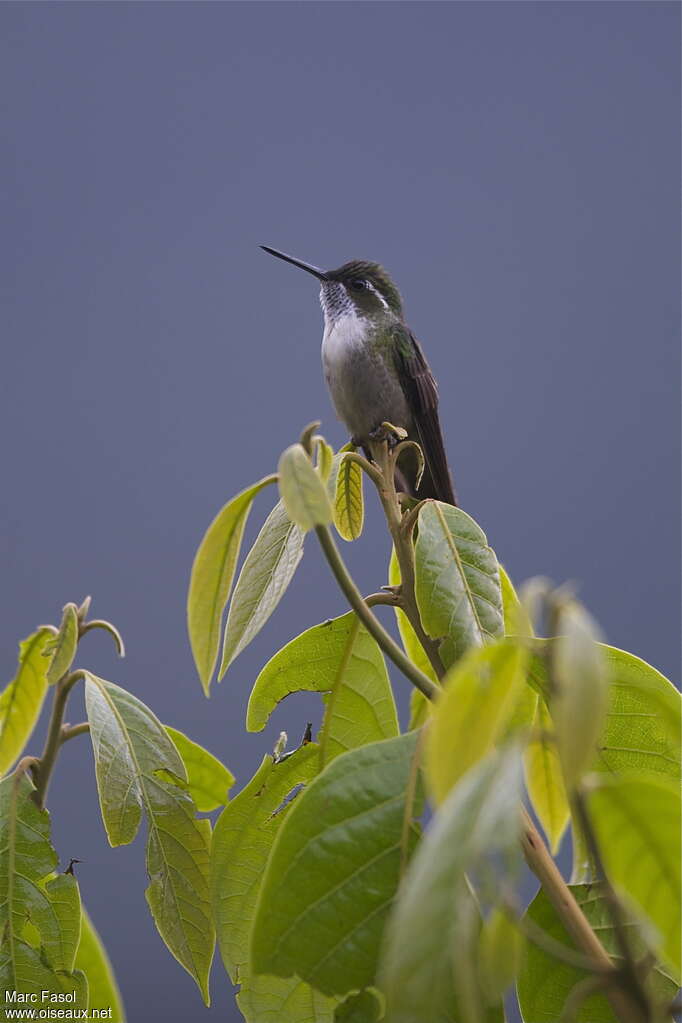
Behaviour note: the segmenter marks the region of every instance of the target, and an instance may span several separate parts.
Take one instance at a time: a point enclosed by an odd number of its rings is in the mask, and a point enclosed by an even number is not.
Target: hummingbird
[[[395,482],[399,488],[418,500],[433,498],[455,506],[457,502],[446,455],[438,411],[438,388],[420,344],[405,322],[401,296],[391,277],[380,264],[363,260],[352,260],[333,270],[326,271],[263,244],[263,250],[307,272],[320,280],[320,298],[324,319],[322,358],[324,373],[336,413],[347,429],[354,444],[368,452],[369,443],[384,437],[383,422],[407,430],[407,437],[421,446],[425,463],[423,475],[417,486],[419,467],[416,453],[408,449],[401,459]]]

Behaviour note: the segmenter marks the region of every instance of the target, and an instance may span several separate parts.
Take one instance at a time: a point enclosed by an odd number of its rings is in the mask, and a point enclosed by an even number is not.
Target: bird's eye
[[[361,279],[355,279],[350,282],[353,289],[359,291],[364,290],[367,286],[366,281]]]

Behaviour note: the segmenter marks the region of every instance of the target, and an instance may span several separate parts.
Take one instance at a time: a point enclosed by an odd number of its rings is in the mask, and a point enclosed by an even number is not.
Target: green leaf
[[[610,646],[602,645],[609,680],[607,713],[598,743],[598,750],[590,766],[590,771],[608,775],[632,772],[656,773],[680,783],[680,695],[671,682],[649,664],[632,654]],[[592,878],[593,870],[579,833],[573,828],[574,853],[573,882],[586,882]],[[532,655],[529,664],[529,681],[546,700],[548,694],[548,683],[544,658]]]
[[[35,789],[25,772],[8,775],[0,784],[0,934],[2,938],[0,953],[0,991],[62,991],[62,980],[74,987],[81,983],[69,973],[77,940],[80,905],[75,877],[64,881],[62,875],[49,885],[44,883],[55,867],[57,858],[50,841],[50,824],[48,811],[39,809],[32,797]],[[41,956],[25,940],[24,931],[29,920],[41,946]]]
[[[257,678],[249,701],[247,713],[247,730],[261,731],[277,704],[289,694],[303,690],[322,693],[326,708],[319,740],[320,767],[347,750],[381,739],[397,735],[399,730],[393,693],[380,649],[352,611],[342,616],[315,626],[300,635],[285,646],[267,663]]]
[[[409,620],[401,608],[394,608],[397,624],[404,649],[414,664],[434,682],[438,682],[435,672]],[[389,567],[389,585],[396,586],[401,585],[401,575],[396,553],[393,547]]]
[[[252,968],[256,972],[301,977],[325,994],[343,994],[372,985],[385,921],[397,888],[403,864],[416,840],[416,829],[409,823],[420,807],[407,806],[418,732],[362,747],[337,758],[297,797],[275,841],[261,887],[251,939]]]
[[[17,1020],[17,1010],[32,1004],[30,998],[34,994],[37,1007],[55,1008],[55,1003],[63,1009],[66,995],[75,996],[75,1000],[68,1003],[70,1010],[86,1010],[88,1003],[88,989],[87,980],[80,970],[69,973],[52,971],[39,952],[30,945],[22,941],[15,941],[12,956],[6,943],[0,946],[0,1021]],[[14,992],[20,992],[28,1000],[21,1004],[11,999]],[[43,991],[48,992],[48,1000],[43,1002]]]
[[[577,602],[570,600],[561,608],[558,623],[558,635],[552,642],[551,652],[556,690],[550,693],[550,710],[554,724],[557,748],[566,786],[569,790],[576,786],[594,758],[606,714],[608,701],[608,678],[602,650],[596,639],[596,629],[589,615]]]
[[[353,541],[361,535],[364,521],[363,472],[360,466],[345,455],[341,460],[336,478],[336,484],[334,502],[334,523],[339,534],[345,541]]]
[[[143,808],[148,821],[147,870],[150,880],[146,895],[157,929],[170,951],[196,981],[205,1001],[209,1004],[208,979],[214,944],[214,933],[210,912],[208,884],[210,823],[195,818],[195,806],[190,796],[183,788],[168,781],[171,776],[187,782],[184,764],[164,727],[142,702],[116,685],[86,672],[85,692],[101,810],[110,845],[114,846],[131,842],[137,833]]]
[[[219,946],[225,967],[233,983],[241,982],[248,965],[248,936],[263,873],[273,842],[292,804],[285,802],[290,793],[313,778],[318,770],[319,749],[315,743],[309,743],[282,761],[274,762],[272,756],[265,756],[259,769],[245,788],[231,800],[216,822],[212,837],[210,883],[211,899]]]
[[[228,805],[215,824],[211,846],[211,899],[219,946],[225,967],[233,983],[242,984],[236,1000],[249,1023],[280,1023],[285,1005],[287,1023],[316,1023],[317,1019],[332,1021],[334,1003],[297,978],[279,978],[250,975],[248,960],[248,939],[262,877],[274,839],[292,805],[291,795],[315,776],[318,767],[319,751],[315,743],[308,743],[280,762],[274,762],[272,756],[266,756],[252,780]]]
[[[337,1000],[324,995],[297,978],[283,978],[260,975],[247,979],[242,985],[237,997],[237,1003],[247,1023],[334,1023],[334,1010]]]
[[[54,652],[47,673],[47,680],[50,685],[54,684],[65,674],[69,671],[77,651],[79,634],[78,609],[74,603],[67,603],[64,607],[59,632],[56,638]]]
[[[89,990],[89,1010],[91,1015],[94,1009],[101,1011],[111,1009],[111,1014],[104,1017],[116,1023],[125,1023],[125,1014],[119,989],[114,976],[112,967],[100,937],[86,911],[82,907],[82,918],[80,938],[75,961],[76,967],[87,977]]]
[[[463,774],[487,755],[502,734],[514,711],[518,694],[524,691],[526,651],[514,640],[502,639],[494,643],[472,649],[451,669],[444,681],[444,691],[436,703],[427,736],[425,762],[427,780],[436,802],[441,804]]]
[[[334,1016],[334,1023],[377,1023],[383,1017],[383,1008],[379,993],[370,988],[349,996],[337,1006]]]
[[[573,989],[588,978],[588,973],[558,960],[537,944],[529,940],[526,945],[526,953],[518,979],[517,992],[524,1023],[544,1023],[559,1020],[568,997]],[[596,930],[602,943],[609,954],[617,959],[618,947],[606,900],[600,893],[598,884],[572,885],[571,891],[589,922]],[[578,951],[542,888],[526,911],[526,916],[550,938],[560,942],[572,951]],[[577,1023],[619,1023],[606,997],[601,994],[593,994],[582,1003],[574,1018]],[[670,1002],[674,997],[677,985],[656,967],[649,976],[646,986],[658,1002]],[[630,926],[628,933],[639,955],[645,953],[645,947],[635,928]]]
[[[482,530],[468,515],[459,509],[442,503],[429,501],[421,509],[418,522],[419,531],[415,549],[416,565],[415,593],[423,626],[432,639],[444,639],[440,651],[446,667],[450,667],[470,646],[479,646],[490,639],[503,636],[504,629],[501,587],[497,560]]]
[[[495,908],[484,922],[480,933],[479,944],[479,972],[482,989],[488,1003],[494,1005],[502,999],[506,991],[514,982],[522,964],[525,941],[516,921],[512,919],[505,910]]]
[[[184,733],[166,725],[166,730],[182,759],[187,775],[187,789],[195,803],[197,810],[201,812],[210,812],[224,805],[228,799],[228,793],[235,781],[234,776],[223,763],[201,746],[190,739]]]
[[[278,467],[280,493],[289,518],[303,530],[307,531],[319,525],[326,525],[333,520],[333,510],[322,478],[316,471],[302,445],[298,443],[291,446],[284,451],[280,459]]]
[[[450,794],[433,819],[409,867],[387,929],[379,980],[387,999],[386,1023],[414,1023],[415,1019],[439,1023],[462,1023],[466,1020],[503,1018],[498,1007],[485,1016],[484,995],[474,980],[480,920],[473,896],[465,881],[465,873],[475,867],[479,872],[486,857],[491,860],[490,873],[495,873],[494,860],[508,856],[518,843],[522,784],[520,755],[516,749],[493,753],[470,770]]]
[[[55,638],[48,628],[41,628],[20,644],[19,667],[15,677],[0,695],[0,775],[5,774],[23,750],[31,735],[40,714],[47,688],[47,675],[50,661],[44,656],[45,646]]]
[[[625,775],[618,778],[602,778],[588,796],[590,818],[608,877],[655,927],[660,937],[655,949],[674,971],[679,971],[682,954],[681,942],[682,924],[680,917],[681,895],[680,869],[681,855],[681,812],[679,787],[669,780],[659,776]]]
[[[219,680],[223,677],[229,666],[257,634],[267,621],[277,606],[293,577],[303,554],[304,534],[300,528],[292,523],[281,500],[275,506],[266,520],[242,567],[231,601],[227,620]]]
[[[526,783],[529,797],[536,815],[542,826],[549,841],[553,855],[557,852],[570,818],[570,810],[563,780],[561,766],[552,734],[553,728],[549,713],[543,700],[539,700],[535,720],[535,734],[526,749],[524,756]]]
[[[187,607],[189,636],[196,666],[206,695],[209,696],[210,684],[217,660],[222,616],[228,599],[246,521],[253,501],[258,492],[276,479],[270,475],[243,491],[224,506],[210,525],[195,555],[191,574]]]

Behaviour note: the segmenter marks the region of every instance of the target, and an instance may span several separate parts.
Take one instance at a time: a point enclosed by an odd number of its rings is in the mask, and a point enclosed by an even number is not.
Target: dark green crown
[[[402,301],[398,289],[385,269],[379,264],[367,261],[353,260],[344,264],[336,270],[328,271],[326,275],[329,281],[336,281],[346,284],[356,280],[365,280],[372,284],[384,298],[393,312],[402,316]]]

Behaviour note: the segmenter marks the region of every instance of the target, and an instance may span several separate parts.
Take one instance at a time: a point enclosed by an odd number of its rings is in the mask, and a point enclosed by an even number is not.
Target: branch
[[[34,795],[35,800],[40,808],[44,808],[50,779],[62,741],[62,725],[67,702],[70,691],[74,684],[85,674],[78,670],[65,675],[56,683],[55,693],[45,746],[38,763],[34,766],[33,771],[36,788]]]
[[[60,743],[61,745],[73,738],[90,731],[90,726],[88,722],[83,722],[73,726],[66,724],[62,725],[60,733]]]
[[[359,618],[384,652],[412,683],[429,699],[436,699],[439,689],[429,677],[423,673],[412,662],[372,613],[350,575],[344,563],[327,526],[320,525],[314,528],[327,561],[341,589]]]

